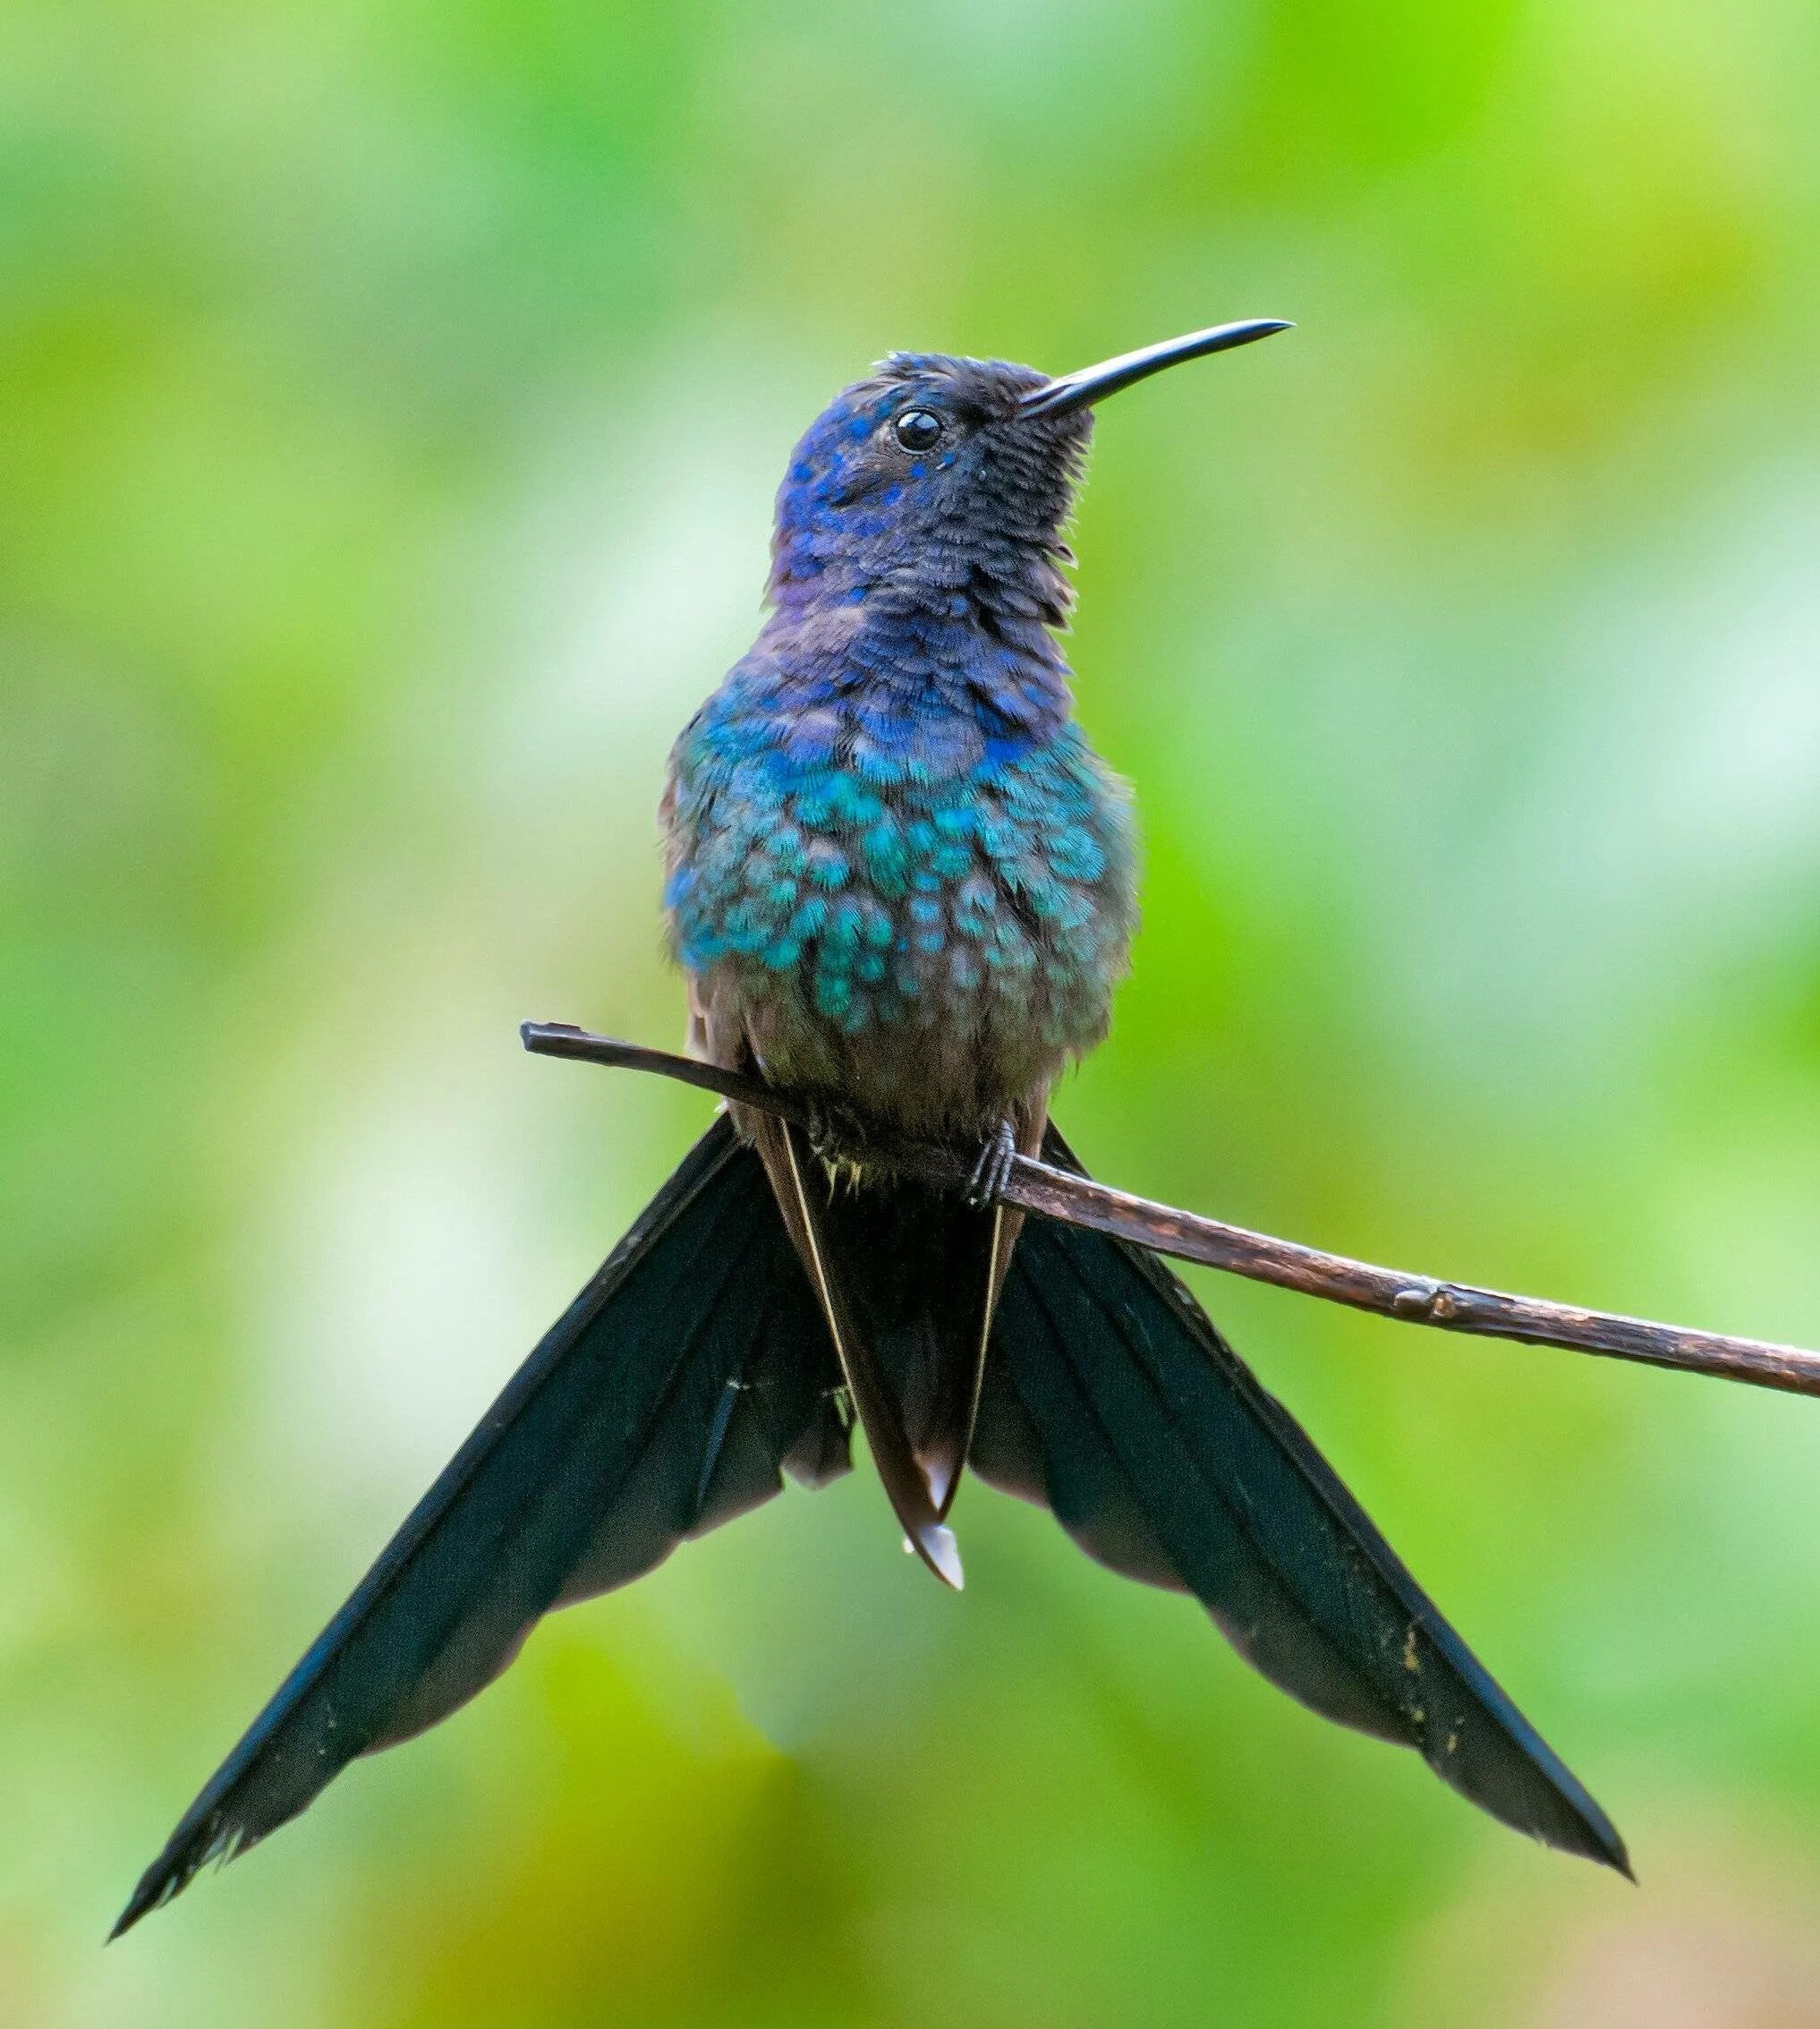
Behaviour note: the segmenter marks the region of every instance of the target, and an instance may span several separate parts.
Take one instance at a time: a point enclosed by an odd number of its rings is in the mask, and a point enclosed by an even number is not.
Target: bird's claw
[[[999,1203],[1010,1179],[1017,1151],[1016,1135],[1009,1121],[1000,1121],[986,1139],[965,1190],[965,1202],[977,1208],[986,1208]]]
[[[856,1162],[866,1135],[858,1116],[837,1103],[812,1096],[805,1102],[806,1111],[804,1130],[811,1151],[819,1160],[831,1167]]]

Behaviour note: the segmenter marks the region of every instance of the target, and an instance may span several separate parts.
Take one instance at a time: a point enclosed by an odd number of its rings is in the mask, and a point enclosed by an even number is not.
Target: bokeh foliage
[[[680,998],[658,954],[652,810],[668,737],[753,629],[770,492],[794,435],[830,389],[896,345],[1014,355],[1056,369],[1228,315],[1292,315],[1296,335],[1161,381],[1106,411],[1079,529],[1082,712],[1143,801],[1149,922],[1110,1046],[1064,1094],[1062,1117],[1095,1166],[1133,1186],[1382,1259],[1766,1335],[1820,1343],[1820,15],[1800,3],[1346,0],[634,5],[592,0],[17,0],[0,15],[0,2020],[30,2029],[699,2025],[1820,2023],[1820,1431],[1810,1405],[1399,1328],[1210,1281],[1215,1310],[1629,1837],[1642,1892],[1513,1840],[1391,1751],[1324,1728],[1249,1678],[1189,1607],[1116,1584],[1037,1517],[975,1489],[958,1511],[971,1586],[946,1598],[899,1553],[874,1487],[790,1498],[538,1635],[509,1677],[437,1735],[353,1772],[298,1826],[105,1956],[98,1938],[182,1803],[704,1117],[697,1100],[517,1055],[525,1015],[668,1039]]]

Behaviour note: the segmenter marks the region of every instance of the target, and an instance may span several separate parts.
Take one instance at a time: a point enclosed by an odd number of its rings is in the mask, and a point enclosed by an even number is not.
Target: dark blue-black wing
[[[1622,1841],[1606,1816],[1446,1623],[1298,1426],[1233,1353],[1178,1279],[1149,1253],[1097,1232],[1027,1221],[996,1314],[970,1461],[983,1479],[1050,1507],[1081,1546],[1117,1572],[1194,1594],[1243,1656],[1271,1681],[1328,1718],[1416,1749],[1442,1778],[1496,1818],[1551,1845],[1629,1871]],[[1052,1128],[1042,1154],[1058,1167],[1080,1168]]]
[[[208,1859],[233,1857],[301,1812],[353,1758],[405,1739],[444,1718],[501,1672],[544,1612],[622,1584],[653,1567],[680,1541],[735,1516],[778,1491],[780,1470],[818,1485],[848,1468],[848,1433],[835,1352],[758,1160],[720,1119],[701,1140],[559,1322],[551,1329],[188,1812],[136,1890],[114,1934],[177,1894]]]

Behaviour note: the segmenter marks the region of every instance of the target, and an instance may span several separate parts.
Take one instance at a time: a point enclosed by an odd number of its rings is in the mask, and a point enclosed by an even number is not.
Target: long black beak
[[[1018,405],[1021,416],[1052,416],[1093,404],[1162,370],[1190,360],[1245,345],[1294,327],[1282,320],[1252,320],[1229,323],[1151,345],[1050,380],[1025,396]]]

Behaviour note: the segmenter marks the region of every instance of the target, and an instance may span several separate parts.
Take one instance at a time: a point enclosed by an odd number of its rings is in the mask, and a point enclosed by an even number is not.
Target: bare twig
[[[1387,1269],[1154,1203],[1019,1155],[1002,1195],[1004,1201],[1041,1218],[1094,1229],[1169,1256],[1398,1319],[1452,1331],[1545,1344],[1803,1394],[1820,1395],[1820,1355],[1791,1347],[1700,1332]],[[520,1031],[527,1050],[657,1073],[803,1124],[808,1108],[788,1094],[682,1056],[593,1035],[566,1025],[526,1023]],[[888,1166],[913,1171],[937,1184],[960,1189],[973,1174],[972,1159],[933,1146],[880,1143],[875,1157]]]

